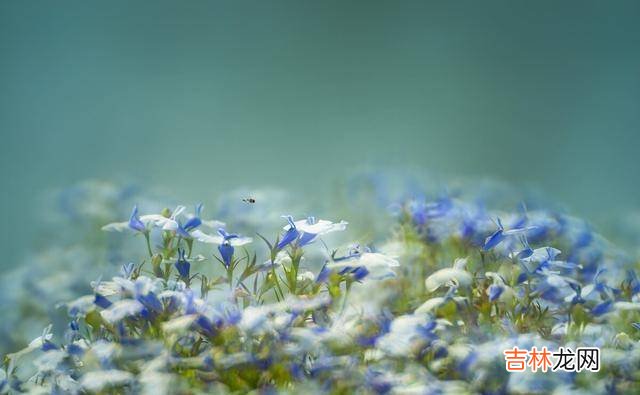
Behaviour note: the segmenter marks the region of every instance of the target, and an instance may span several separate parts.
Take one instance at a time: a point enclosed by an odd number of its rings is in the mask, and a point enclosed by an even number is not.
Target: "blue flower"
[[[277,245],[277,249],[282,249],[297,239],[299,235],[299,231],[297,230],[296,225],[294,221],[292,216],[287,215],[282,217],[286,219],[289,224],[285,232],[280,240]]]
[[[231,234],[226,232],[223,228],[219,228],[218,232],[223,239],[223,242],[217,247],[220,253],[224,263],[226,267],[229,267],[234,253],[234,248],[231,243],[231,240],[236,239],[239,237],[237,234]]]
[[[150,281],[147,277],[142,277],[135,281],[135,294],[136,300],[149,309],[155,312],[159,313],[163,311],[163,304],[152,290],[152,286]]]
[[[227,233],[224,228],[220,227],[217,232],[217,235],[210,235],[205,233],[198,229],[194,230],[191,234],[192,237],[198,241],[204,243],[219,245],[227,243],[233,246],[241,246],[252,242],[253,238],[241,236],[237,234],[231,233]]]
[[[565,301],[569,301],[572,305],[585,303],[585,301],[582,297],[582,288],[580,284],[570,283],[569,284],[569,285],[573,290],[576,293],[573,295],[569,295],[566,299],[565,297]]]
[[[192,235],[189,233],[199,227],[202,223],[201,214],[203,208],[203,204],[201,203],[195,206],[195,214],[189,218],[183,226],[178,220],[178,225],[176,231],[181,237],[188,239],[192,239]]]
[[[179,257],[177,261],[175,262],[175,266],[178,272],[181,279],[185,281],[189,279],[190,275],[190,263],[186,260],[185,255],[185,251],[182,249],[178,249]]]
[[[496,247],[499,243],[503,241],[505,237],[504,234],[504,229],[500,219],[498,217],[497,221],[498,229],[492,234],[486,238],[483,248],[484,251],[488,251]]]
[[[228,267],[231,263],[234,252],[234,246],[241,246],[252,242],[252,238],[244,237],[234,233],[229,233],[223,228],[218,228],[218,235],[209,235],[197,229],[190,234],[197,240],[204,243],[217,244],[218,246],[218,250],[226,267]]]
[[[493,284],[488,288],[487,292],[489,297],[489,301],[492,302],[498,299],[503,292],[505,287],[497,284]]]
[[[613,305],[613,301],[606,301],[599,304],[592,308],[591,313],[595,316],[599,316],[604,314],[612,310]]]
[[[207,317],[203,315],[199,315],[195,321],[194,323],[197,328],[206,335],[211,337],[215,336],[216,332],[216,329],[211,321]]]
[[[104,309],[108,308],[113,304],[110,300],[98,293],[96,293],[94,297],[94,304]]]
[[[184,230],[188,232],[198,227],[202,224],[201,216],[201,212],[203,208],[203,204],[201,203],[197,205],[196,206],[195,211],[195,215],[189,219],[187,221],[182,227],[183,229]]]
[[[394,258],[381,253],[370,252],[368,248],[364,247],[364,253],[358,244],[350,248],[347,255],[342,257],[333,258],[333,262],[327,263],[327,268],[331,270],[337,270],[341,275],[350,274],[354,276],[356,280],[360,280],[366,277],[369,279],[380,280],[396,276],[395,270],[391,269],[399,266],[399,262]]]
[[[532,256],[534,252],[532,248],[530,246],[525,235],[524,234],[521,238],[521,242],[523,245],[523,249],[516,254],[515,258],[520,260],[528,258]]]
[[[524,227],[519,227],[508,230],[505,230],[499,217],[497,219],[496,223],[499,228],[492,234],[486,238],[483,248],[484,251],[488,251],[492,249],[502,242],[507,236],[522,234],[528,231],[537,228],[532,226]]]
[[[286,219],[288,223],[283,229],[285,231],[276,247],[280,250],[293,242],[297,240],[300,247],[304,246],[311,243],[319,236],[327,234],[332,232],[345,230],[348,224],[345,220],[336,223],[326,220],[318,219],[314,216],[310,216],[302,220],[294,221],[293,217],[289,215],[285,215],[281,217]]]
[[[347,267],[340,271],[339,273],[340,275],[344,275],[348,274],[351,275],[352,279],[355,281],[359,281],[365,278],[370,273],[368,269],[366,267],[362,266],[357,266],[359,267]]]
[[[234,252],[234,247],[230,244],[226,242],[218,246],[218,249],[225,265],[225,267],[229,267],[231,263]]]

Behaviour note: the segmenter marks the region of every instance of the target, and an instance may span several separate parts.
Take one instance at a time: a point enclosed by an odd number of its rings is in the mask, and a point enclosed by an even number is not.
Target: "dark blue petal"
[[[190,276],[190,264],[188,261],[184,260],[178,260],[175,264],[175,266],[179,274],[182,279],[188,279]]]
[[[100,307],[105,309],[111,306],[112,302],[105,297],[97,293],[96,292],[94,300],[94,304],[95,304]]]
[[[437,325],[436,321],[431,321],[429,322],[420,328],[424,333],[429,333],[433,331],[436,327]]]
[[[353,270],[352,275],[353,273],[353,279],[356,281],[362,280],[364,278],[369,274],[369,270],[365,267],[364,266],[360,266]]]
[[[523,272],[521,273],[520,273],[517,279],[517,284],[521,284],[522,283],[528,279],[528,277],[527,273]]]
[[[163,312],[163,306],[161,302],[153,292],[150,292],[145,295],[139,295],[136,299],[146,307],[156,312]]]
[[[533,254],[533,250],[529,247],[525,248],[518,253],[516,257],[518,259],[525,259],[529,257]]]
[[[613,303],[610,301],[605,301],[595,306],[591,311],[591,313],[595,316],[599,316],[604,314],[610,311],[612,308]]]
[[[443,358],[447,356],[448,356],[448,351],[446,347],[440,346],[438,347],[437,347],[434,354],[434,358],[436,359]]]
[[[586,301],[579,295],[577,295],[573,297],[571,303],[572,304],[576,305],[577,304],[584,304]]]
[[[216,333],[215,329],[212,323],[209,319],[204,316],[200,315],[194,322],[195,326],[205,334],[209,336],[214,336]]]
[[[223,261],[226,267],[229,267],[230,264],[234,253],[234,247],[227,243],[225,243],[218,246],[218,249],[221,255]]]
[[[57,350],[58,348],[56,345],[49,341],[46,341],[42,344],[41,349],[41,350],[45,352],[51,350]]]
[[[202,203],[201,203],[196,206],[195,212],[195,216],[191,218],[185,223],[184,227],[183,227],[185,231],[189,231],[194,229],[198,227],[202,224],[201,218],[201,211],[203,206]]]
[[[502,229],[499,229],[486,239],[483,248],[484,251],[488,251],[492,249],[498,245],[499,243],[503,241],[505,237]]]
[[[190,264],[185,258],[185,254],[184,250],[179,250],[179,258],[178,260],[175,264],[176,269],[177,269],[179,274],[182,279],[188,279],[190,275]]]
[[[277,245],[277,249],[281,249],[285,247],[294,241],[298,238],[299,233],[297,229],[293,227],[292,227],[287,231],[286,231]]]
[[[488,291],[489,295],[489,300],[492,302],[499,298],[502,293],[503,293],[504,289],[505,288],[499,285],[493,284],[489,287]]]
[[[344,275],[353,271],[354,270],[356,269],[352,268],[354,267],[348,266],[342,269],[342,270],[337,273],[340,275]]]

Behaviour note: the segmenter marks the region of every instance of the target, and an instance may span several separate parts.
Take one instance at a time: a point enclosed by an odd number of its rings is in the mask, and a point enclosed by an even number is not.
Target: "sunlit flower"
[[[86,373],[82,378],[81,383],[82,386],[85,390],[93,392],[98,392],[116,387],[118,387],[132,383],[134,379],[134,375],[130,372],[119,370],[100,370]]]
[[[498,229],[492,234],[486,238],[483,248],[484,251],[488,251],[494,248],[503,241],[506,237],[515,235],[526,234],[527,231],[535,229],[535,226],[530,226],[514,228],[507,230],[503,227],[501,220],[498,217],[496,221]]]
[[[452,268],[446,268],[438,270],[425,279],[425,284],[427,291],[432,292],[443,286],[454,285],[466,288],[470,286],[472,279],[471,275],[465,269],[466,263],[466,259],[456,259]]]
[[[175,210],[171,214],[166,216],[161,214],[150,214],[139,216],[138,207],[134,206],[128,222],[113,223],[103,226],[101,230],[110,231],[115,231],[120,232],[129,229],[143,233],[149,232],[151,228],[159,228],[168,231],[177,231],[179,227],[177,220],[177,218],[185,210],[185,206],[177,206]]]
[[[345,273],[350,273],[354,275],[356,281],[360,280],[366,277],[377,280],[397,276],[393,268],[400,266],[399,262],[394,258],[381,253],[353,251],[346,257],[340,258],[328,263],[326,266],[327,269],[336,270]]]
[[[240,236],[241,235],[226,232],[225,228],[218,228],[218,235],[208,235],[199,230],[196,230],[190,234],[197,240],[204,243],[216,244],[226,267],[230,266],[234,251],[234,247],[241,246],[252,242],[252,238]]]

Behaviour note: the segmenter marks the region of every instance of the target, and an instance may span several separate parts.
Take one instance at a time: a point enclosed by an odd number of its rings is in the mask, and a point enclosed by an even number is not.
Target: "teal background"
[[[11,264],[28,250],[40,220],[35,204],[45,191],[88,178],[124,179],[168,187],[178,198],[201,199],[233,187],[281,186],[304,193],[323,190],[358,168],[381,167],[424,169],[448,177],[492,177],[535,188],[598,224],[640,208],[637,153],[640,143],[640,2],[554,1],[465,2],[461,1],[402,2],[262,1],[189,2],[129,1],[4,1],[0,3],[0,160],[3,262]]]

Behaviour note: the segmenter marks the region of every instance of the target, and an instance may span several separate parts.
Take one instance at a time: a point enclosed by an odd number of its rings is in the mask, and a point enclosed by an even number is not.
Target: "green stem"
[[[344,297],[342,301],[342,305],[340,310],[340,314],[338,315],[342,316],[346,308],[347,302],[348,297],[351,286],[353,281],[347,280],[345,284],[345,293]]]
[[[188,254],[187,258],[190,259],[192,254],[193,246],[193,239],[187,239],[186,241],[188,248]]]
[[[275,270],[275,255],[274,251],[272,251],[271,256],[271,273],[273,277],[278,291],[280,292],[282,299],[284,299],[284,295],[279,283],[278,277]],[[277,291],[275,292],[277,300],[280,301]]]
[[[229,285],[231,290],[233,290],[233,270],[231,265],[229,265],[229,267],[227,269],[227,277]]]
[[[148,251],[150,257],[153,257],[153,253],[151,248],[149,232],[148,231],[144,233],[145,238],[146,242],[146,244]]]

